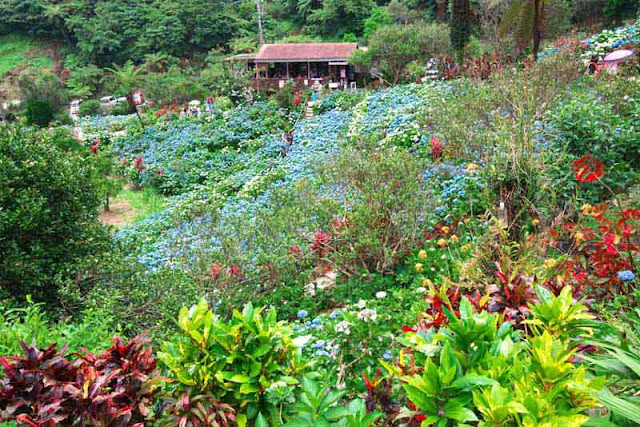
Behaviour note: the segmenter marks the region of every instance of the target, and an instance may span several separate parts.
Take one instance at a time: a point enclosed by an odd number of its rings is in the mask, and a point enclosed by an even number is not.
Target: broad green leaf
[[[255,427],[269,427],[266,417],[265,418],[261,412],[260,412],[257,417],[256,420]]]

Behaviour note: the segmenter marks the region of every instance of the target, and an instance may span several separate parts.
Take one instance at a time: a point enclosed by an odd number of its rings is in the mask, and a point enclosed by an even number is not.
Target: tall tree
[[[465,46],[468,42],[471,34],[471,19],[470,0],[453,0],[452,5],[452,13],[450,27],[450,36],[453,49],[462,57],[462,52]]]
[[[511,30],[514,30],[518,41],[525,45],[533,41],[532,51],[533,61],[537,60],[542,34],[546,18],[546,0],[514,0],[509,9],[501,21],[500,26],[501,33],[505,34]]]
[[[262,46],[265,42],[263,28],[264,11],[262,7],[262,1],[260,0],[255,0],[256,2],[257,16],[258,22],[258,26],[259,42]]]

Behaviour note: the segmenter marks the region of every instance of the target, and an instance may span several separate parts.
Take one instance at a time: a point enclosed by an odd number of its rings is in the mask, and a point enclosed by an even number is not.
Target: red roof
[[[280,44],[266,44],[261,47],[258,53],[255,57],[255,62],[263,62],[286,61],[292,62],[319,61],[346,61],[351,54],[357,49],[357,43],[284,43]]]

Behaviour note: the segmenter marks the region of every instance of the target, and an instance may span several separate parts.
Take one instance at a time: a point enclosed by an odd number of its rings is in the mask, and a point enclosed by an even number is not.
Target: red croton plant
[[[570,284],[576,293],[589,296],[602,298],[628,292],[628,284],[618,278],[618,272],[636,269],[635,263],[640,253],[638,238],[640,234],[640,209],[630,208],[623,208],[621,203],[615,199],[594,206],[587,204],[582,206],[580,220],[575,222],[568,221],[549,231],[548,243],[554,248],[567,253],[566,260],[557,266],[557,275],[546,284],[551,288],[558,287],[557,281],[562,285]],[[591,156],[586,156],[572,163],[577,181],[584,183],[598,181],[604,176],[604,169],[602,163]]]
[[[24,357],[0,357],[4,371],[0,386],[0,421],[15,421],[22,425],[37,427],[49,427],[59,425],[128,426],[143,426],[150,409],[154,393],[153,380],[156,364],[146,338],[138,336],[125,345],[120,338],[113,338],[113,346],[99,356],[85,351],[72,361],[65,359],[65,347],[58,353],[55,343],[42,351],[21,341]]]

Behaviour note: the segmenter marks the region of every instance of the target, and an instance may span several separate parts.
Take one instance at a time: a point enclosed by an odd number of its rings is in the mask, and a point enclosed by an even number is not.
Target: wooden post
[[[289,62],[286,62],[286,80],[289,80],[290,76],[289,67]]]
[[[259,69],[260,67],[260,63],[256,62],[256,90],[259,90],[259,85],[260,73]]]
[[[309,82],[310,85],[311,76],[310,78],[311,75],[310,72],[310,61],[308,61],[307,64],[307,79]]]

